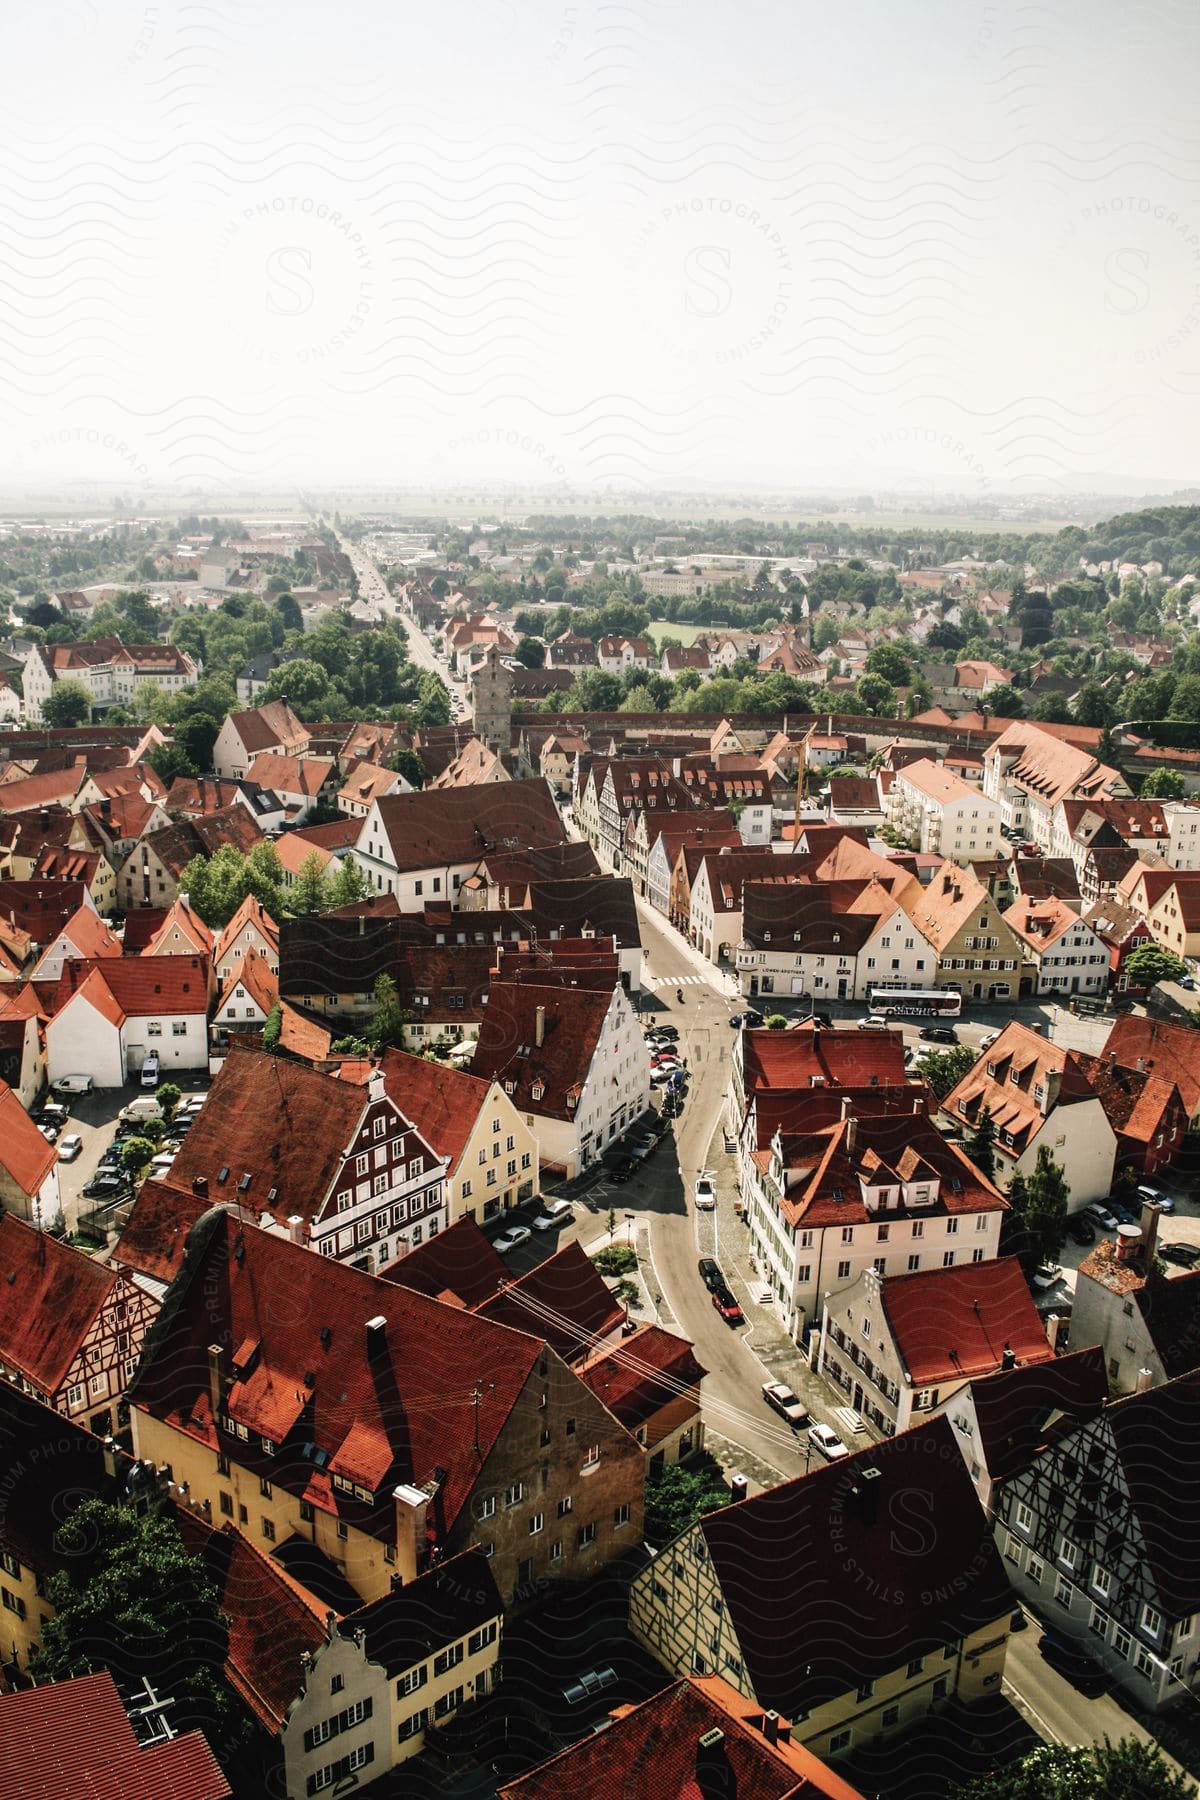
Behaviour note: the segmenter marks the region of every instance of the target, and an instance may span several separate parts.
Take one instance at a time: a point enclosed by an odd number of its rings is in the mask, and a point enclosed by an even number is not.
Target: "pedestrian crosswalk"
[[[648,975],[644,977],[644,985],[652,989],[664,988],[668,989],[698,985],[706,986],[711,985],[705,976],[694,974],[679,976],[658,976]]]

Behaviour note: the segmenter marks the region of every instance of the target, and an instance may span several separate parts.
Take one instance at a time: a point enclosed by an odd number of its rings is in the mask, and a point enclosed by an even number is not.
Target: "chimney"
[[[383,1071],[376,1066],[371,1071],[368,1081],[368,1103],[377,1103],[385,1098],[385,1088]]]
[[[211,1344],[208,1348],[209,1391],[210,1407],[214,1418],[222,1409],[226,1385],[225,1362],[225,1350],[220,1344]]]
[[[1139,1073],[1145,1072],[1146,1063],[1144,1057],[1138,1057],[1136,1063],[1136,1068]]]
[[[1134,1393],[1146,1393],[1151,1388],[1153,1381],[1153,1375],[1151,1370],[1147,1368],[1142,1368],[1137,1372]]]
[[[428,1552],[427,1518],[430,1496],[421,1489],[405,1484],[393,1489],[396,1534],[397,1572],[403,1580],[412,1580],[424,1567]]]
[[[290,1241],[295,1244],[303,1246],[306,1240],[304,1228],[304,1221],[301,1215],[292,1215],[287,1219]]]
[[[366,1322],[367,1357],[372,1360],[379,1356],[386,1347],[386,1334],[387,1320],[385,1315],[376,1315]]]
[[[1157,1203],[1149,1201],[1142,1205],[1140,1222],[1141,1238],[1140,1248],[1146,1259],[1148,1270],[1155,1256],[1161,1209]]]
[[[1046,1069],[1043,1079],[1045,1097],[1041,1105],[1042,1116],[1046,1117],[1057,1103],[1061,1089],[1063,1073],[1061,1069]]]
[[[846,1129],[844,1141],[845,1154],[849,1159],[854,1156],[856,1146],[857,1128],[857,1119],[851,1115],[846,1121]]]
[[[1057,1353],[1063,1322],[1062,1316],[1053,1312],[1046,1321],[1046,1335],[1050,1348]]]
[[[40,810],[40,827],[42,831],[48,830],[50,821],[50,816],[48,807],[43,806]]]
[[[765,1712],[763,1719],[763,1734],[767,1742],[773,1745],[777,1743],[779,1727],[779,1716],[777,1711],[773,1709]]]
[[[1017,1360],[1015,1353],[1010,1344],[1006,1343],[1004,1348],[1001,1365],[1001,1369],[1006,1371],[1010,1370],[1016,1366]]]
[[[208,1180],[206,1176],[195,1176],[192,1183],[193,1193],[196,1197],[206,1198],[208,1194]]]
[[[536,1006],[535,1019],[535,1046],[539,1048],[544,1046],[545,1026],[545,1006],[540,1004]]]
[[[1142,1247],[1142,1232],[1139,1226],[1122,1224],[1117,1229],[1116,1260],[1120,1263],[1129,1263],[1136,1259]]]

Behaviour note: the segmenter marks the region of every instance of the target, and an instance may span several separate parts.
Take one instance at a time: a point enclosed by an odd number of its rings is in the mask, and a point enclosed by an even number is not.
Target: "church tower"
[[[496,753],[507,755],[511,747],[512,693],[512,672],[503,664],[498,647],[491,646],[485,652],[481,661],[475,665],[471,679],[471,694],[474,730],[478,738]]]

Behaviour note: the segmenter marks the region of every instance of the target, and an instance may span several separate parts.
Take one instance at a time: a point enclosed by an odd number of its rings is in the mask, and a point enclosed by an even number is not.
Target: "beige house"
[[[1000,1692],[1013,1595],[948,1422],[939,1418],[780,1486],[707,1515],[658,1553],[630,1587],[630,1623],[634,1636],[673,1675],[718,1673],[741,1694],[793,1722],[793,1738],[821,1757],[838,1758],[888,1733],[897,1733],[953,1701],[969,1704]]]
[[[1021,969],[1026,953],[1025,945],[1005,919],[993,895],[971,871],[948,861],[927,887],[914,878],[898,897],[906,913],[931,945],[937,959],[936,973],[926,986],[960,989],[965,998],[991,1002],[1014,1000],[1018,997]]]
[[[496,1080],[485,1080],[445,1064],[388,1050],[382,1063],[386,1091],[407,1116],[417,1121],[424,1139],[447,1164],[445,1174],[449,1226],[466,1217],[484,1223],[539,1194],[539,1146],[536,1134]]]

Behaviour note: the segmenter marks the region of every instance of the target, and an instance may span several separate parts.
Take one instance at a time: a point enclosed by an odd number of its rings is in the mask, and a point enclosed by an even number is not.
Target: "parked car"
[[[43,1120],[38,1122],[37,1129],[47,1140],[51,1145],[55,1144],[58,1138],[60,1129],[58,1123],[51,1120]]]
[[[1082,1210],[1085,1215],[1094,1219],[1106,1230],[1115,1230],[1119,1221],[1104,1202],[1094,1201],[1087,1204]]]
[[[1042,1291],[1050,1289],[1058,1283],[1062,1275],[1061,1265],[1049,1262],[1044,1262],[1036,1267],[1031,1278],[1033,1286]]]
[[[502,1234],[492,1241],[494,1249],[501,1254],[507,1254],[516,1248],[523,1242],[530,1238],[531,1234],[530,1228],[519,1225],[512,1225]]]
[[[957,1044],[957,1034],[953,1028],[940,1026],[928,1026],[921,1029],[919,1035],[922,1040],[935,1043],[953,1045]]]
[[[811,1444],[821,1455],[831,1462],[843,1459],[850,1454],[848,1448],[838,1437],[831,1427],[819,1422],[808,1429],[808,1437]]]
[[[142,1066],[140,1076],[140,1084],[144,1089],[157,1087],[159,1079],[160,1068],[158,1052],[152,1050],[147,1054]]]
[[[1068,1217],[1065,1228],[1067,1234],[1077,1245],[1089,1245],[1095,1242],[1095,1228],[1093,1223],[1081,1213],[1077,1213]]]
[[[124,1174],[114,1171],[97,1173],[89,1182],[85,1184],[82,1191],[85,1198],[93,1198],[110,1197],[117,1193],[130,1191],[130,1183]]]
[[[1183,989],[1187,991],[1194,991],[1196,988],[1196,980],[1188,974],[1179,978],[1178,985]]]
[[[871,1014],[857,1021],[859,1031],[885,1031],[891,1028],[887,1019],[883,1015]]]
[[[1139,1209],[1144,1203],[1155,1203],[1166,1215],[1173,1215],[1175,1211],[1175,1203],[1172,1197],[1160,1189],[1150,1184],[1138,1185],[1133,1198]]]
[[[570,1704],[578,1704],[602,1692],[609,1687],[616,1684],[618,1678],[614,1669],[609,1666],[601,1666],[584,1673],[571,1684],[562,1690],[564,1699]]]
[[[711,1303],[724,1321],[728,1323],[743,1323],[743,1314],[739,1304],[729,1288],[723,1285],[711,1290]]]
[[[148,1120],[161,1120],[163,1116],[163,1109],[159,1101],[151,1096],[139,1096],[122,1108],[118,1115],[119,1121],[126,1123],[142,1123]]]
[[[679,1037],[679,1030],[671,1024],[653,1026],[647,1033],[647,1038],[656,1038],[670,1042],[677,1041]]]
[[[36,1121],[43,1121],[60,1125],[66,1122],[69,1115],[69,1109],[61,1103],[52,1101],[45,1101],[37,1108],[34,1116]]]
[[[997,1029],[984,1033],[979,1042],[979,1047],[980,1051],[990,1048],[999,1038],[1001,1034]]]
[[[1200,1247],[1180,1243],[1158,1244],[1157,1255],[1165,1261],[1187,1268],[1194,1268],[1200,1261]]]
[[[767,1404],[784,1418],[793,1427],[805,1426],[809,1421],[809,1415],[792,1390],[783,1383],[767,1381],[762,1384],[762,1395]]]
[[[570,1202],[562,1199],[555,1199],[543,1205],[543,1210],[534,1221],[534,1229],[544,1231],[572,1220],[573,1214]]]
[[[712,1257],[700,1257],[698,1261],[698,1271],[706,1286],[712,1291],[727,1284],[718,1264]]]
[[[72,1161],[82,1152],[82,1137],[76,1133],[69,1133],[62,1137],[57,1147],[59,1160],[66,1162]]]
[[[694,1191],[694,1202],[697,1210],[713,1210],[716,1204],[715,1187],[711,1172],[705,1171],[696,1180]]]
[[[1094,1697],[1105,1692],[1107,1687],[1106,1677],[1096,1662],[1075,1642],[1048,1631],[1039,1639],[1038,1648],[1045,1660],[1085,1695]]]
[[[73,1073],[59,1077],[53,1084],[54,1092],[66,1094],[87,1094],[91,1092],[93,1087],[93,1080],[90,1075],[82,1073]]]
[[[628,1181],[637,1170],[639,1166],[639,1159],[632,1155],[623,1155],[615,1160],[610,1166],[609,1171],[610,1179],[619,1184]],[[536,1228],[539,1222],[535,1219],[534,1223]],[[553,1225],[553,1220],[548,1222]]]

